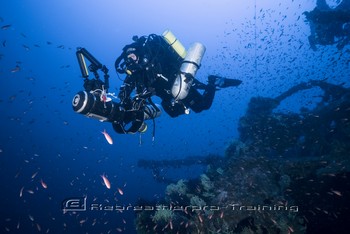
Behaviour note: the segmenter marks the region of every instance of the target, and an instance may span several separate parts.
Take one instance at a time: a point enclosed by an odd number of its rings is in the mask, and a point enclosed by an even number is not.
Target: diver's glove
[[[132,107],[132,101],[125,88],[125,86],[120,88],[120,93],[119,91],[118,98],[120,99],[120,103],[123,108],[127,110],[131,109]]]
[[[120,104],[121,104],[122,107],[126,110],[131,110],[133,107],[133,102],[131,98],[129,97],[124,99],[123,99]]]
[[[210,84],[214,85],[219,88],[223,88],[237,86],[241,84],[242,82],[241,80],[235,79],[231,79],[218,76],[213,75],[209,75],[208,78],[208,84]]]

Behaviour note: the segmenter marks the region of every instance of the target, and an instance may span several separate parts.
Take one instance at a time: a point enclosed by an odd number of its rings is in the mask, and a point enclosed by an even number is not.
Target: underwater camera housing
[[[101,101],[97,93],[95,94],[89,92],[83,91],[79,91],[73,98],[72,102],[73,110],[77,113],[82,114],[88,117],[99,120],[99,121],[104,122],[106,121],[111,122],[115,121],[122,120],[123,116],[123,112],[120,108],[120,104],[116,103],[112,101],[106,102]]]
[[[144,121],[156,118],[161,115],[161,111],[158,104],[146,104],[141,108],[137,109],[125,110],[120,103],[118,103],[111,101],[106,102],[100,99],[100,92],[94,92],[80,91],[73,97],[72,104],[73,109],[75,112],[100,121],[103,122],[111,122],[114,129],[117,133],[123,134],[140,132],[144,132],[147,130],[147,126]],[[134,101],[136,104],[137,100]]]
[[[85,49],[79,47],[76,53],[83,78],[85,78],[84,83],[85,91],[80,91],[73,97],[72,104],[73,110],[78,113],[90,118],[96,119],[102,122],[111,122],[114,129],[117,133],[123,134],[140,132],[144,132],[148,129],[145,120],[153,119],[159,117],[161,113],[160,107],[152,102],[147,102],[145,97],[137,97],[132,100],[132,107],[127,109],[120,103],[114,102],[110,96],[114,97],[113,94],[107,93],[108,85],[108,69],[104,66]],[[104,73],[104,81],[100,80],[97,72],[100,68]],[[96,76],[92,79],[88,79],[89,76],[88,69]],[[87,68],[85,61],[86,57],[92,64]]]

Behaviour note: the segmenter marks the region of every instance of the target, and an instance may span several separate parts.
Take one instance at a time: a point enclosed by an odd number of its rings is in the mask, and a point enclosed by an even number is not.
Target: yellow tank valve
[[[180,57],[185,58],[186,54],[186,50],[184,46],[182,44],[175,36],[170,30],[165,30],[162,35],[164,39],[174,50]]]

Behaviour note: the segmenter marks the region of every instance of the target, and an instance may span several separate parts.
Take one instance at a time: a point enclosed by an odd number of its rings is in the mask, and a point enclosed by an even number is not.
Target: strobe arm
[[[109,82],[108,77],[109,79],[108,71],[109,71],[107,67],[103,65],[90,53],[84,48],[78,47],[77,50],[76,54],[81,72],[83,78],[86,78],[85,83],[89,83],[87,79],[88,79],[89,75],[89,71],[91,71],[94,75],[95,80],[99,80],[99,76],[97,71],[100,69],[104,74],[104,88],[107,89],[109,88]],[[85,58],[91,63],[88,67],[87,67],[86,63]],[[97,82],[100,83],[102,82]]]
[[[89,75],[87,67],[85,61],[84,56],[82,52],[82,49],[80,48],[78,48],[76,54],[78,61],[79,65],[82,75],[82,77],[87,78],[88,78]]]
[[[84,48],[78,47],[77,50],[76,54],[78,59],[78,61],[82,74],[83,77],[86,78],[89,76],[87,67],[84,58],[88,59],[88,61],[92,64],[89,66],[89,70],[93,72],[99,70],[97,69],[102,69],[102,64],[92,55]]]

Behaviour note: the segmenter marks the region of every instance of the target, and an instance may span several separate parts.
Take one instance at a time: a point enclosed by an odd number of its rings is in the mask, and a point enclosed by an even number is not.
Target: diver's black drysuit
[[[131,93],[136,89],[136,95],[147,95],[151,96],[156,95],[162,99],[161,105],[166,112],[173,118],[185,113],[188,107],[197,113],[210,108],[214,99],[216,88],[214,83],[204,84],[195,79],[186,98],[185,98],[174,103],[171,91],[172,86],[179,72],[183,60],[161,36],[150,34],[152,35],[135,38],[135,42],[123,48],[123,53],[116,59],[115,66],[118,73],[128,73],[121,88],[118,96],[121,100],[122,105],[127,109],[132,107]],[[137,57],[137,61],[128,58],[129,53],[134,53]],[[203,95],[198,90],[198,89],[204,89]]]

